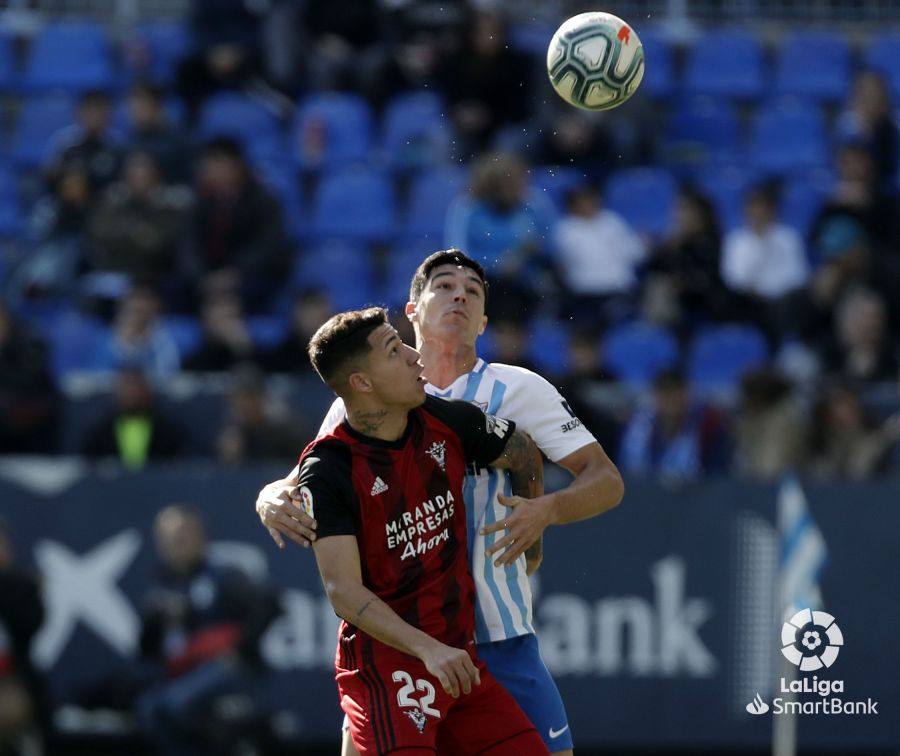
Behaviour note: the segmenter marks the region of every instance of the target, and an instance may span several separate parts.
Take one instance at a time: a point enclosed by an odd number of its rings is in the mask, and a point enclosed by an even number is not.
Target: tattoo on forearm
[[[498,462],[503,461],[496,466],[506,467],[509,471],[512,491],[514,495],[530,498],[542,495],[543,491],[543,465],[540,452],[533,440],[526,433],[516,430],[508,441],[503,454]]]
[[[355,616],[356,620],[359,620],[367,609],[373,603],[374,599],[370,599],[357,611]]]
[[[368,434],[378,430],[383,423],[387,414],[387,410],[380,410],[369,412],[356,412],[349,415],[351,425],[363,433]]]

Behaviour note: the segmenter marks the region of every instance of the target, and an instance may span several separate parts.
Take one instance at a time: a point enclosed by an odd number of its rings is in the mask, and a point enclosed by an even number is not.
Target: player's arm
[[[436,677],[447,692],[454,697],[471,691],[472,685],[480,684],[479,672],[466,651],[445,645],[402,620],[393,609],[363,585],[356,536],[344,535],[320,538],[314,545],[314,551],[325,591],[336,614],[354,626],[393,648],[421,659],[430,673]]]
[[[558,461],[560,465],[573,474],[574,480],[565,488],[545,496],[551,513],[551,524],[564,524],[589,518],[601,514],[618,505],[624,496],[624,483],[618,470],[598,442],[588,444]]]

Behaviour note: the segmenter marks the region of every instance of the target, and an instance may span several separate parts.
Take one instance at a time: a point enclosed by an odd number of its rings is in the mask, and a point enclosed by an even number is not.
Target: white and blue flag
[[[782,483],[778,493],[776,514],[779,546],[779,577],[780,607],[784,614],[789,617],[803,608],[817,609],[823,607],[819,579],[827,560],[827,551],[825,541],[809,510],[804,492],[797,479],[789,475]]]

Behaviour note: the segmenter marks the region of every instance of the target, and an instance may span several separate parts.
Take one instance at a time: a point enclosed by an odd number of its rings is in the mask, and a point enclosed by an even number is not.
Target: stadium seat
[[[551,375],[559,375],[565,372],[568,366],[569,344],[570,336],[569,331],[565,324],[557,320],[540,318],[531,323],[529,330],[529,337],[528,341],[529,351],[528,357],[541,371]]]
[[[91,89],[111,89],[117,83],[109,42],[102,27],[87,21],[62,21],[49,24],[32,40],[22,84],[26,92],[42,92],[54,89],[79,92]]]
[[[266,160],[255,164],[256,172],[260,180],[276,197],[280,202],[284,223],[289,235],[295,239],[301,239],[307,231],[308,215],[300,188],[299,177],[293,163],[281,161],[280,163]]]
[[[690,348],[688,359],[688,375],[692,384],[701,390],[710,391],[729,391],[735,389],[742,375],[748,370],[764,363],[768,357],[768,347],[762,332],[751,326],[736,324],[727,324],[703,329],[696,335]]]
[[[179,315],[169,314],[162,317],[162,326],[175,342],[179,355],[183,359],[199,348],[203,340],[202,328],[198,320],[194,317],[186,315]]]
[[[658,373],[677,364],[679,357],[679,351],[677,341],[668,331],[660,327],[642,322],[633,322],[614,327],[606,334],[603,344],[603,365],[613,375],[632,389],[642,389],[647,387]]]
[[[136,28],[126,44],[128,51],[125,56],[131,78],[135,80],[148,80],[156,84],[165,85],[173,81],[179,64],[189,51],[191,42],[188,28],[182,23],[161,20],[142,25]]]
[[[765,86],[763,51],[758,39],[751,33],[736,30],[712,29],[696,39],[689,53],[684,78],[684,89],[687,94],[716,96],[741,100],[755,99],[763,93]]]
[[[787,99],[764,105],[757,113],[753,125],[749,154],[751,164],[767,173],[781,175],[825,165],[829,162],[828,145],[825,122],[822,112],[816,104],[797,99]]]
[[[311,233],[318,239],[335,238],[364,242],[385,241],[393,235],[395,228],[395,204],[393,188],[387,176],[377,171],[360,168],[343,170],[323,176],[315,192]]]
[[[374,302],[376,294],[375,287],[375,276],[371,256],[368,250],[360,245],[336,241],[329,241],[304,250],[300,255],[294,273],[294,284],[299,288],[319,288],[327,292],[336,310],[354,309]]]
[[[644,49],[645,63],[644,74],[640,88],[653,97],[661,99],[667,99],[674,95],[677,87],[673,48],[670,42],[662,31],[654,28],[636,29]]]
[[[617,171],[610,176],[605,186],[605,202],[608,207],[621,215],[640,233],[659,235],[667,231],[670,226],[677,190],[676,182],[666,170],[652,168],[636,168]]]
[[[509,42],[512,49],[530,55],[546,58],[548,43],[555,31],[554,27],[538,23],[522,23],[520,24],[513,24],[509,30]]]
[[[695,97],[680,103],[670,119],[666,133],[664,153],[668,161],[678,164],[693,166],[713,161],[719,162],[733,158],[739,149],[739,122],[735,107],[727,101],[710,97]]]
[[[534,166],[530,172],[530,190],[532,194],[546,197],[557,211],[561,212],[565,211],[565,205],[568,193],[577,187],[592,182],[582,169],[571,166]]]
[[[413,92],[396,96],[387,105],[383,120],[381,144],[381,153],[384,165],[393,170],[408,170],[437,165],[447,158],[449,150],[448,124],[444,121],[444,108],[440,96],[430,92]]]
[[[411,184],[407,206],[401,226],[401,235],[407,240],[418,239],[436,249],[443,241],[448,208],[455,197],[466,189],[467,173],[463,168],[456,166],[448,166],[423,173],[416,177]]]
[[[833,181],[832,175],[827,173],[821,176],[796,176],[789,180],[784,186],[781,193],[780,208],[781,219],[786,223],[792,226],[804,237],[808,234],[815,219],[827,201]]]
[[[8,238],[13,236],[21,230],[22,222],[22,213],[17,180],[15,175],[4,169],[0,173],[0,238]]]
[[[408,299],[408,294],[411,281],[414,272],[427,254],[434,250],[423,246],[418,240],[413,241],[404,241],[390,249],[386,262],[386,274],[381,299],[390,304],[404,304]]]
[[[12,39],[6,33],[0,33],[0,91],[8,91],[14,87],[17,77]]]
[[[900,32],[895,31],[874,37],[866,50],[864,59],[867,66],[884,74],[888,80],[895,102],[900,101]]]
[[[759,171],[736,164],[712,164],[697,172],[695,179],[696,188],[714,204],[721,231],[727,232],[742,224],[744,202],[747,192],[765,177]]]
[[[47,159],[52,148],[54,135],[64,128],[73,125],[75,116],[74,105],[69,97],[60,95],[26,99],[22,104],[13,132],[10,145],[10,156],[18,169],[27,169],[37,167]]]
[[[270,316],[253,316],[247,318],[247,329],[253,343],[256,347],[264,350],[273,348],[281,342],[287,334],[289,324],[285,318]]]
[[[239,140],[249,149],[254,143],[273,141],[278,138],[280,129],[277,117],[269,108],[257,99],[247,95],[231,92],[223,92],[214,95],[205,101],[200,113],[197,131],[202,140],[225,135]]]
[[[51,355],[51,369],[58,382],[68,374],[80,370],[90,369],[98,351],[109,336],[109,328],[100,321],[70,311],[57,319],[48,335]]]
[[[774,80],[776,93],[782,95],[797,95],[832,102],[842,101],[849,93],[851,82],[851,51],[846,38],[840,34],[807,31],[794,33],[785,37],[779,48]]]
[[[369,107],[365,100],[355,94],[327,93],[311,96],[303,101],[298,108],[292,129],[293,151],[298,164],[302,169],[310,171],[339,166],[352,162],[366,160],[372,140],[372,119]]]

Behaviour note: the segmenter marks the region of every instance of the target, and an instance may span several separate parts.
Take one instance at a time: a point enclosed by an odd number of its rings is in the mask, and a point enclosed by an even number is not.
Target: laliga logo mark
[[[825,667],[830,667],[836,659],[843,642],[843,636],[832,615],[819,611],[814,612],[807,608],[796,613],[782,628],[782,652],[786,659],[803,671],[813,671]]]
[[[755,699],[745,706],[748,713],[755,715],[762,715],[769,711],[769,706],[762,699],[759,693],[757,691]]]

